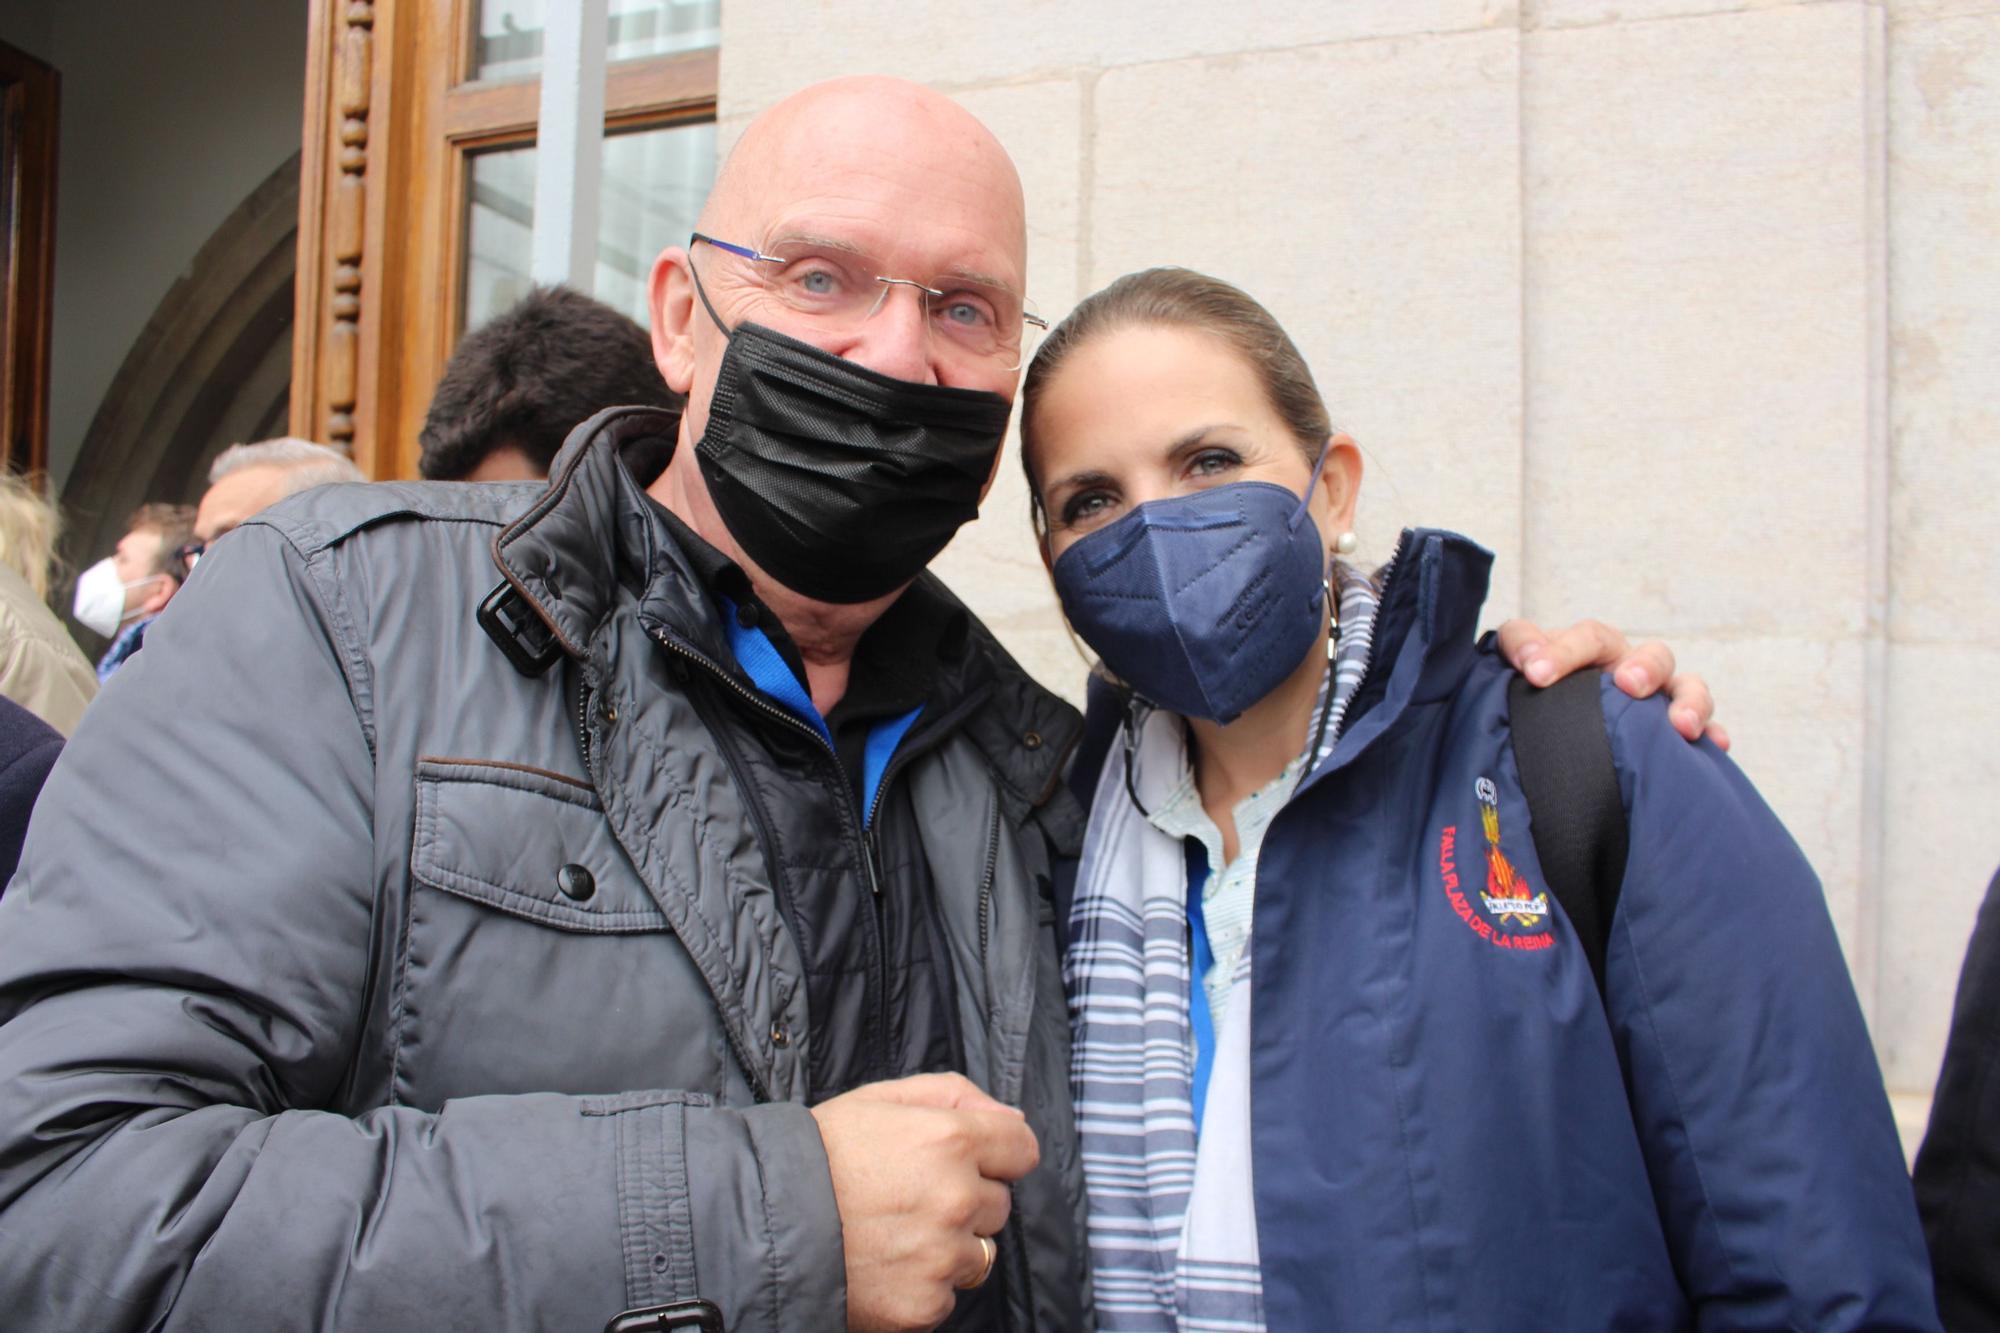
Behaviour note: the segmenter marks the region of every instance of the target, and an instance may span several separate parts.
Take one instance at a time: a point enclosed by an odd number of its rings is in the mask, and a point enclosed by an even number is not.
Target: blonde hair
[[[39,486],[11,472],[0,471],[0,561],[17,572],[39,598],[47,599],[56,543],[63,525],[59,509],[43,495]]]

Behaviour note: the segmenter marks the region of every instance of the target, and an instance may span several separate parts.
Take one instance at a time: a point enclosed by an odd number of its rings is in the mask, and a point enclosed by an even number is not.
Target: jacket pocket
[[[422,758],[417,769],[417,808],[412,871],[418,883],[560,929],[601,934],[667,930],[667,921],[612,834],[595,792],[581,781],[541,769],[495,761]]]
[[[490,1093],[555,1092],[594,1096],[659,1089],[727,1101],[748,1099],[706,984],[611,828],[595,793],[579,780],[537,768],[490,760],[423,758],[416,765],[415,826],[395,992],[393,1097],[402,1104],[432,1109],[451,1099]]]

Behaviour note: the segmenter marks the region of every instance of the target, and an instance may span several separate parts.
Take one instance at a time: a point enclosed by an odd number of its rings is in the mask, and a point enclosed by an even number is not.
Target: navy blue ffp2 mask
[[[1148,701],[1182,715],[1227,724],[1278,686],[1299,665],[1322,632],[1328,553],[1306,509],[1321,468],[1316,465],[1304,499],[1271,482],[1238,482],[1146,503],[1074,544],[1053,563],[1053,578],[1064,612],[1079,634],[1110,670]]]

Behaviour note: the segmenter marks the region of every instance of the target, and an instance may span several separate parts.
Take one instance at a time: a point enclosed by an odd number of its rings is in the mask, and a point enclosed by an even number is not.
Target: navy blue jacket
[[[36,799],[63,746],[63,737],[43,720],[8,697],[0,696],[0,893],[13,876]]]
[[[1550,894],[1543,913],[1502,911],[1545,891],[1509,741],[1505,663],[1473,642],[1492,557],[1462,537],[1405,533],[1376,625],[1374,658],[1338,747],[1275,820],[1261,848],[1253,938],[1252,1101],[1256,1207],[1269,1327],[1275,1329],[1936,1329],[1924,1243],[1883,1084],[1818,883],[1800,851],[1742,774],[1710,744],[1688,745],[1666,724],[1659,701],[1636,702],[1604,683],[1604,710],[1630,825],[1630,854],[1600,997],[1582,948]]]
[[[1980,907],[1959,978],[1949,1033],[1927,1132],[1915,1163],[1915,1188],[1932,1258],[1941,1315],[1953,1333],[2000,1328],[2000,873],[1995,873]]]

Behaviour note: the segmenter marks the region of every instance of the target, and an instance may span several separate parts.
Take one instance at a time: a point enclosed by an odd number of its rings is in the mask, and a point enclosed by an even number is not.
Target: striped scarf
[[[1108,755],[1096,788],[1078,876],[1065,965],[1073,1029],[1072,1078],[1089,1209],[1088,1236],[1100,1329],[1160,1333],[1264,1329],[1251,1171],[1249,1097],[1250,947],[1245,947],[1233,972],[1220,1027],[1199,1143],[1193,1115],[1186,860],[1182,844],[1149,823],[1130,796],[1156,810],[1190,771],[1186,728],[1179,716],[1137,705],[1123,750]],[[1377,584],[1337,561],[1331,570],[1340,601],[1335,651],[1313,722],[1324,713],[1328,724],[1305,768],[1307,775],[1330,755],[1367,664],[1377,606]]]

